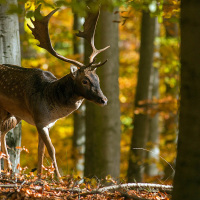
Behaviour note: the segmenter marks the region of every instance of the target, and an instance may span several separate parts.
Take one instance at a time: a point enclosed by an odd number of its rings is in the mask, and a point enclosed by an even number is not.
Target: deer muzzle
[[[102,107],[103,106],[107,105],[108,99],[104,96],[105,97],[100,97],[99,99],[99,103]]]

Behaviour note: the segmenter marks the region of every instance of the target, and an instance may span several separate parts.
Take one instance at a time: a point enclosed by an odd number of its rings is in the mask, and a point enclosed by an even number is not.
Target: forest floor
[[[170,200],[171,198],[172,186],[170,185],[151,184],[145,183],[126,183],[120,184],[115,182],[111,177],[107,177],[106,180],[100,180],[96,178],[88,179],[84,179],[84,180],[77,176],[77,177],[68,176],[63,178],[63,182],[58,182],[53,179],[51,174],[47,174],[40,179],[32,174],[23,174],[23,173],[12,175],[8,173],[3,173],[0,178],[0,200],[5,199],[15,200],[22,199],[55,199],[57,200],[62,199],[67,200],[78,199],[88,199],[109,200],[114,199],[123,200],[127,200],[131,199],[136,200],[145,200],[149,199],[162,200]]]

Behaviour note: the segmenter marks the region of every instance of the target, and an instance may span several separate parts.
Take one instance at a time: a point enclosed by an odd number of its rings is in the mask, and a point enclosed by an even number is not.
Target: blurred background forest
[[[118,48],[119,46],[119,75],[118,79],[119,85],[120,119],[121,123],[120,137],[120,173],[119,177],[123,180],[127,180],[127,174],[132,173],[129,167],[131,162],[130,149],[134,149],[138,151],[140,156],[136,164],[140,166],[140,172],[143,178],[146,182],[152,181],[165,184],[171,182],[174,174],[174,164],[176,156],[176,150],[178,119],[179,79],[179,72],[180,68],[179,55],[180,39],[179,28],[180,0],[128,0],[122,1],[109,1],[108,9],[118,20],[114,19],[108,23],[113,23],[119,27]],[[26,24],[31,22],[29,18],[33,16],[34,9],[41,3],[44,14],[48,14],[54,7],[61,7],[59,11],[54,14],[50,21],[50,36],[54,47],[61,55],[78,60],[83,60],[84,51],[83,42],[74,38],[74,35],[79,28],[76,23],[83,24],[84,9],[86,5],[85,1],[30,1],[24,1],[18,0],[19,8],[14,6],[10,8],[10,12],[18,11],[20,23],[20,31],[22,62],[22,67],[35,68],[51,71],[58,79],[69,72],[70,65],[57,59],[44,50],[36,46],[38,43],[33,37]],[[60,119],[50,131],[50,136],[55,147],[58,165],[63,175],[70,174],[83,176],[84,168],[85,136],[85,103],[78,111],[66,118]],[[36,128],[22,121],[22,145],[29,150],[29,154],[25,151],[21,151],[21,167],[27,166],[29,171],[37,166],[37,145],[38,138]],[[154,47],[149,49],[152,54],[152,62],[144,63],[141,59],[145,60],[149,55],[142,55],[141,40],[143,36],[144,45],[150,33],[154,33],[150,40]],[[134,127],[142,128],[146,127],[145,137],[139,134],[138,137],[142,141],[141,145],[134,145],[132,141],[139,140],[136,138],[132,139],[134,134]],[[145,92],[142,88],[144,83],[148,79],[148,91],[139,97],[136,93],[141,90]],[[136,116],[144,116],[141,127],[137,125]],[[51,163],[47,153],[45,155],[45,167]],[[144,69],[146,64],[149,66],[150,74]],[[146,27],[150,27],[150,31],[142,29],[142,24]],[[139,70],[143,68],[140,74],[147,75],[139,78]],[[102,78],[100,78],[102,86],[102,90],[105,91]],[[148,50],[149,44],[142,48]],[[141,86],[137,91],[139,80]],[[118,7],[118,10],[113,11],[114,7]],[[145,16],[150,20],[145,22]],[[108,104],[111,103],[108,96]],[[77,134],[77,127],[79,127],[79,131]],[[110,67],[108,65],[101,68]],[[98,69],[98,73],[103,69]],[[118,117],[113,114],[113,118]],[[106,68],[105,71],[104,76],[106,76]],[[92,131],[95,132],[98,127]],[[78,44],[78,50],[76,50]]]

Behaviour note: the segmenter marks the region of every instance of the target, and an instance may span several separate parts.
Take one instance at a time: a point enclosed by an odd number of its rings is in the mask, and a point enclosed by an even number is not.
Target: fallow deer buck
[[[57,165],[54,147],[49,136],[49,129],[55,123],[57,119],[67,116],[77,109],[82,103],[84,99],[86,99],[100,105],[107,105],[107,100],[100,88],[99,79],[96,73],[96,69],[107,62],[95,63],[95,57],[101,52],[107,49],[109,46],[99,50],[96,49],[94,43],[94,38],[97,21],[98,21],[99,13],[89,13],[84,24],[84,32],[79,31],[76,35],[85,39],[90,43],[92,50],[88,66],[77,61],[66,58],[58,54],[53,48],[49,37],[48,24],[51,17],[58,9],[55,9],[46,16],[42,16],[40,12],[41,4],[34,12],[35,21],[31,20],[35,28],[28,26],[35,37],[40,43],[38,46],[45,49],[54,56],[64,61],[72,64],[70,68],[70,73],[58,80],[52,73],[38,69],[23,68],[14,65],[6,64],[0,65],[0,124],[2,151],[7,155],[7,159],[4,160],[4,169],[11,170],[11,165],[7,151],[5,137],[7,132],[18,124],[20,120],[24,120],[30,124],[35,125],[39,133],[38,156],[38,176],[40,176],[42,172],[42,168],[45,145],[52,160],[55,170],[55,175],[59,178],[61,178]]]

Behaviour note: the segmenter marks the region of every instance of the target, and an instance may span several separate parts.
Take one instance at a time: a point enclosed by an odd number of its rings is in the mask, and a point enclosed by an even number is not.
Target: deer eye
[[[89,83],[88,80],[83,80],[82,83],[83,84],[85,85]]]

